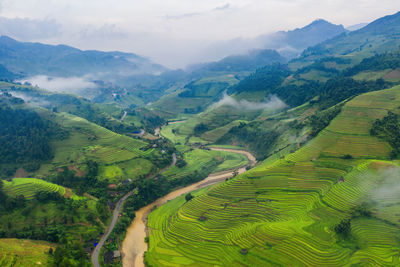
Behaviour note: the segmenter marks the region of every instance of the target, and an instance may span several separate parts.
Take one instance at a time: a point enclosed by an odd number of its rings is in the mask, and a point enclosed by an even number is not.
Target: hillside
[[[191,66],[188,71],[195,72],[191,75],[198,75],[202,73],[209,72],[219,72],[228,71],[232,72],[249,71],[253,71],[261,67],[275,63],[285,63],[286,59],[277,52],[278,51],[267,49],[262,50],[256,50],[250,51],[246,54],[238,55],[234,55],[228,56],[218,61],[214,62]]]
[[[51,247],[54,251],[54,244],[49,243],[41,241],[35,241],[15,239],[0,239],[0,265],[5,266],[13,266],[17,267],[28,266],[49,266],[51,263],[51,257],[48,253]]]
[[[390,193],[381,196],[380,192],[393,185],[394,181],[387,173],[395,171],[396,163],[389,161],[390,145],[383,140],[370,136],[369,132],[374,121],[385,116],[389,110],[398,113],[400,87],[361,95],[346,103],[341,112],[317,137],[295,152],[273,162],[269,161],[234,179],[211,188],[206,192],[185,203],[178,199],[158,208],[151,216],[148,224],[150,231],[150,248],[146,255],[146,262],[151,265],[166,266],[166,262],[185,266],[234,265],[254,266],[263,264],[304,266],[339,265],[368,263],[374,265],[393,266],[399,264],[399,255],[393,251],[399,248],[398,240],[400,236],[398,218],[392,211],[398,207],[398,195]]]
[[[400,23],[400,13],[396,13],[379,19],[358,30],[343,34],[310,48],[306,49],[300,60],[308,61],[327,56],[345,56],[358,63],[363,58],[387,52],[392,52],[398,50],[399,45]]]
[[[314,20],[311,24],[304,26],[304,27],[289,31],[281,31],[276,33],[271,36],[265,36],[258,38],[263,39],[266,43],[268,48],[276,49],[283,55],[290,59],[297,56],[305,49],[311,46],[315,45],[339,35],[346,31],[342,25],[336,25],[322,19]]]
[[[346,31],[342,25],[336,25],[322,19],[318,19],[307,25],[306,26],[286,31],[280,31],[272,33],[259,35],[253,38],[240,38],[240,37],[230,40],[218,42],[203,51],[205,57],[211,57],[220,58],[235,54],[245,54],[249,51],[257,49],[270,49],[278,51],[279,54],[289,60],[297,57],[301,54],[303,50],[311,46],[314,46],[322,42],[344,33]]]

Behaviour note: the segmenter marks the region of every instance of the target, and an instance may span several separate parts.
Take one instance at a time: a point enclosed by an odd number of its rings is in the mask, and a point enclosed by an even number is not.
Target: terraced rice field
[[[65,113],[59,113],[52,119],[70,132],[70,136],[65,140],[55,141],[53,144],[55,155],[54,159],[49,164],[44,164],[37,174],[44,175],[50,170],[54,170],[69,163],[75,165],[85,165],[86,161],[90,159],[94,160],[101,165],[109,166],[114,164],[119,165],[125,162],[131,162],[132,160],[149,157],[157,152],[153,149],[141,150],[149,144],[143,141],[115,133],[102,127],[88,121],[82,118]],[[114,177],[105,177],[115,181]],[[148,173],[144,172],[137,175],[145,175]],[[130,175],[124,172],[123,175]]]
[[[383,116],[390,110],[399,113],[400,99],[400,86],[387,90],[365,94],[357,97],[346,104],[337,118],[313,140],[297,151],[281,159],[269,160],[257,167],[235,178],[221,184],[187,202],[180,199],[174,200],[157,209],[149,216],[148,227],[150,241],[145,260],[150,266],[350,266],[400,266],[400,226],[398,214],[400,207],[400,195],[396,194],[377,195],[381,198],[374,197],[382,186],[387,186],[387,172],[396,163],[389,160],[390,146],[385,142],[369,135],[369,130],[374,120]],[[384,208],[373,210],[373,217],[356,217],[351,220],[351,238],[343,239],[335,233],[334,228],[341,220],[351,218],[355,207],[368,200],[379,201]],[[341,159],[345,154],[351,154],[353,159]]]
[[[180,179],[185,176],[193,174],[194,172],[198,172],[206,174],[237,168],[247,165],[248,163],[246,156],[240,154],[222,151],[204,150],[196,149],[191,151],[184,154],[184,158],[187,163],[187,165],[181,168],[174,166],[164,173],[162,175],[171,179]]]
[[[0,239],[0,266],[7,267],[18,267],[49,266],[51,262],[51,258],[48,253],[49,247],[56,248],[53,244],[47,242],[26,240],[18,239]]]
[[[66,194],[66,189],[63,187],[40,179],[30,178],[15,178],[10,182],[4,180],[4,191],[8,194],[13,196],[24,195],[25,199],[30,199],[34,198],[35,194],[40,191],[57,192],[63,196]]]

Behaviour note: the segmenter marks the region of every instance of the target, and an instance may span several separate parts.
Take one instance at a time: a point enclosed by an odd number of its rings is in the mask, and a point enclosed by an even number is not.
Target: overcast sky
[[[400,0],[0,0],[0,33],[25,41],[37,41],[55,44],[62,43],[74,46],[82,49],[117,50],[136,53],[150,58],[169,67],[181,67],[188,63],[199,60],[200,51],[215,41],[226,40],[239,37],[250,38],[258,35],[305,26],[317,18],[322,18],[336,24],[342,24],[346,27],[363,22],[369,22],[380,17],[395,13],[400,10]]]

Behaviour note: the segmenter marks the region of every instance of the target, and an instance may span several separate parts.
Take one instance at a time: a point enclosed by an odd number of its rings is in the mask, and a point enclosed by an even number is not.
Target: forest
[[[68,133],[63,130],[56,124],[41,118],[36,112],[8,104],[11,101],[16,102],[17,100],[9,96],[2,95],[0,98],[0,147],[0,163],[3,164],[23,163],[25,168],[29,171],[35,170],[39,167],[41,162],[51,159],[54,155],[50,145],[51,138],[62,139],[67,137]]]

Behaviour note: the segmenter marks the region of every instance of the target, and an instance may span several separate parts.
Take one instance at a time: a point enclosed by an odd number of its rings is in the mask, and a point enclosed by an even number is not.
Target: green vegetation
[[[51,266],[52,260],[52,255],[48,253],[50,249],[53,250],[55,249],[55,245],[47,242],[39,241],[35,241],[19,239],[0,239],[0,265],[6,267],[11,266],[15,267],[30,266]]]
[[[387,116],[381,119],[377,119],[372,126],[370,131],[371,135],[379,137],[389,142],[392,148],[391,157],[396,159],[400,153],[400,125],[399,118],[398,114],[392,113],[394,112],[389,111]]]
[[[340,113],[342,105],[339,105],[327,110],[326,111],[317,113],[311,116],[310,117],[308,123],[309,123],[311,127],[311,131],[310,136],[313,137],[317,136],[320,131],[321,131],[328,126],[331,121]]]
[[[146,254],[146,262],[151,266],[165,266],[173,264],[184,266],[206,266],[212,265],[233,266],[237,265],[254,266],[269,264],[274,265],[294,265],[299,266],[354,265],[368,263],[373,265],[394,266],[399,263],[399,215],[392,214],[394,210],[399,208],[399,196],[395,194],[381,195],[379,189],[386,182],[386,176],[380,173],[395,163],[389,161],[390,146],[378,138],[370,135],[370,129],[376,119],[383,118],[388,110],[397,112],[398,101],[392,100],[400,97],[400,87],[364,94],[355,98],[344,105],[341,111],[317,137],[295,152],[288,155],[283,159],[269,160],[244,174],[212,188],[187,202],[183,196],[164,205],[149,216],[149,226],[151,230],[149,241],[149,250]],[[385,198],[385,205],[392,208],[378,209],[372,200],[372,213],[360,206],[371,194],[377,196],[372,199]],[[347,155],[352,155],[352,159],[341,159]]]
[[[253,122],[249,124],[241,123],[237,126],[232,127],[229,131],[216,142],[218,144],[235,143],[241,146],[248,146],[249,150],[254,152],[259,158],[265,158],[270,148],[278,138],[279,134],[278,132],[273,130],[269,131],[264,131],[260,130],[262,122]]]
[[[19,164],[29,171],[37,170],[42,162],[53,158],[53,151],[50,144],[52,138],[62,139],[66,137],[67,133],[61,130],[58,125],[46,120],[43,120],[36,112],[21,108],[13,108],[13,106],[24,103],[17,100],[19,100],[4,92],[0,97],[0,148],[0,171],[7,175],[11,175],[16,171],[9,166],[15,164]]]
[[[3,188],[4,192],[11,196],[17,197],[18,196],[23,195],[25,199],[33,199],[37,193],[42,191],[59,193],[62,197],[66,194],[67,190],[63,187],[56,184],[50,183],[43,180],[32,178],[14,178],[11,182],[5,181],[3,183]],[[70,197],[77,199],[79,197],[70,195]]]
[[[187,184],[198,181],[208,176],[210,173],[238,168],[249,163],[247,159],[244,155],[230,152],[199,149],[195,149],[183,154],[183,158],[186,163],[183,167],[176,166],[172,167],[161,175],[165,176],[173,185],[174,183],[181,184],[183,180]]]

